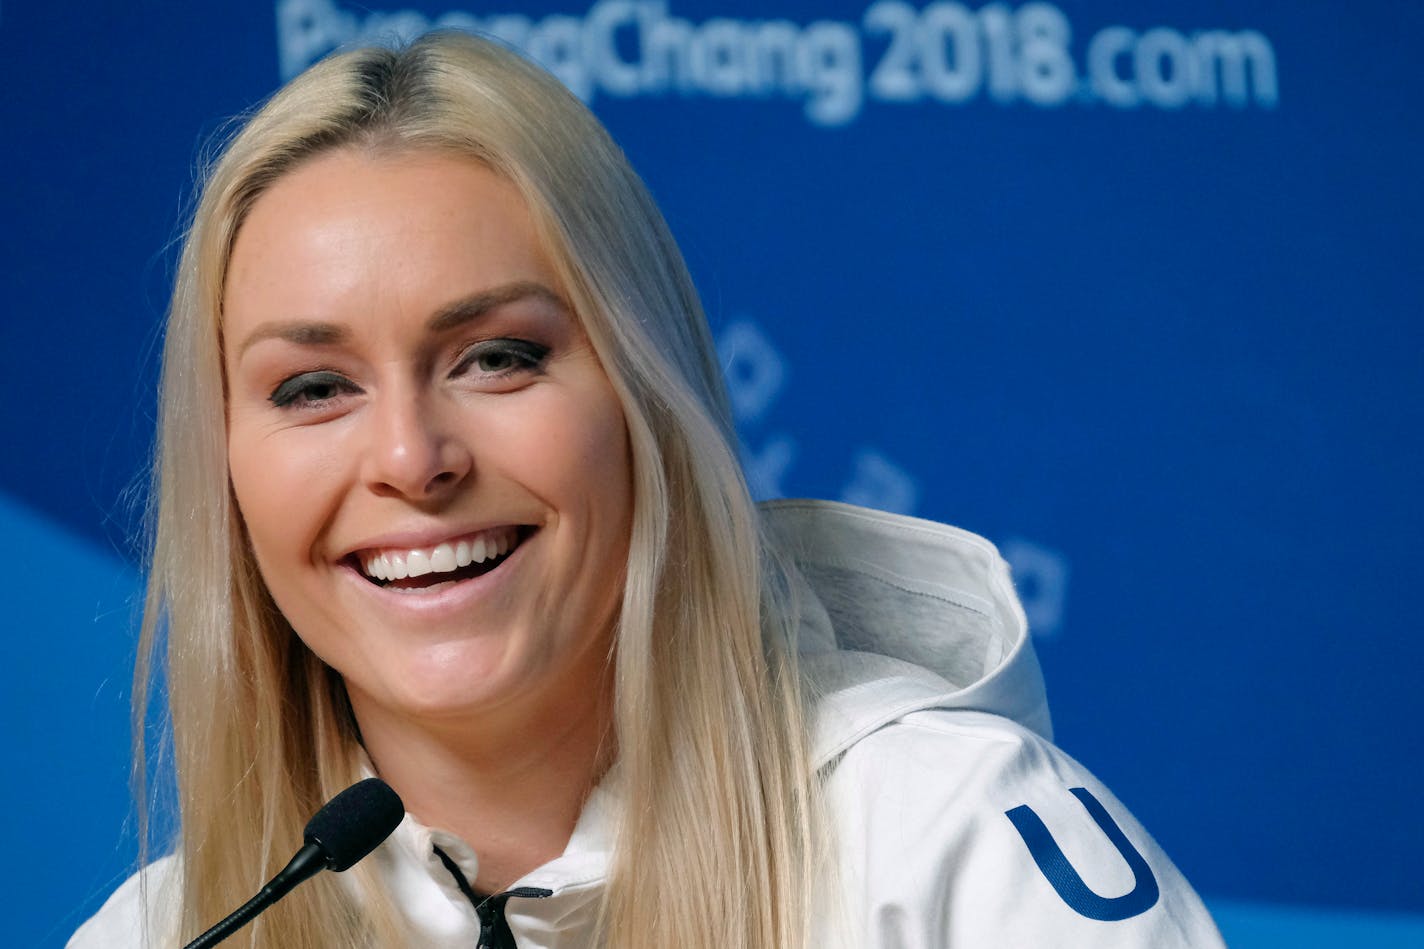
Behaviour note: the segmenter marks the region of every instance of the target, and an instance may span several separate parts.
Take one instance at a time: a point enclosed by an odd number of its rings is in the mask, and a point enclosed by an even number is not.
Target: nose
[[[466,480],[473,470],[473,459],[465,443],[435,400],[404,396],[381,399],[369,409],[369,449],[366,453],[364,479],[371,490],[380,495],[426,501],[440,497]]]

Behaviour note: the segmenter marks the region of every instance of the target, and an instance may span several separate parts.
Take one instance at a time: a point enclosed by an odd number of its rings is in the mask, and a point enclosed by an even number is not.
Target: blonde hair
[[[737,462],[727,403],[702,310],[677,246],[643,185],[597,120],[552,77],[494,43],[459,34],[437,32],[401,50],[363,49],[330,57],[294,80],[246,122],[210,173],[184,248],[170,313],[162,380],[154,541],[136,705],[139,726],[153,661],[165,636],[184,879],[181,930],[189,940],[259,888],[290,854],[311,811],[353,779],[357,734],[340,678],[305,648],[265,592],[228,486],[220,328],[225,271],[236,234],[251,206],[273,181],[313,155],[336,148],[433,150],[469,156],[503,175],[522,192],[569,298],[623,405],[633,456],[634,517],[614,666],[614,719],[622,786],[617,849],[603,903],[598,942],[623,949],[785,949],[807,943],[819,812],[791,635],[787,572],[769,551]],[[310,947],[400,944],[398,912],[369,878],[359,905],[332,881],[317,879],[238,936],[253,946]]]

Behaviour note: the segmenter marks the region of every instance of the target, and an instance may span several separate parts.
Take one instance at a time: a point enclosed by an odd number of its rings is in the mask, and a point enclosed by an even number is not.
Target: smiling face
[[[443,720],[503,710],[519,716],[585,708],[589,691],[600,689],[623,585],[632,507],[628,439],[620,405],[550,266],[521,197],[512,185],[473,160],[426,152],[383,156],[342,149],[318,156],[282,177],[258,199],[237,235],[225,286],[222,340],[228,385],[228,445],[231,482],[259,569],[278,607],[308,647],[342,675],[363,731],[383,720]]]

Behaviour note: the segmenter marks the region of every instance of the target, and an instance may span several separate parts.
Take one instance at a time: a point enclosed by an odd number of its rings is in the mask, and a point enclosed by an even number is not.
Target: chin
[[[407,667],[407,674],[389,685],[395,704],[392,710],[403,709],[416,718],[447,717],[473,713],[502,704],[523,690],[503,660],[503,655],[491,656],[487,647],[466,642],[457,647],[442,649],[439,657],[428,657]]]

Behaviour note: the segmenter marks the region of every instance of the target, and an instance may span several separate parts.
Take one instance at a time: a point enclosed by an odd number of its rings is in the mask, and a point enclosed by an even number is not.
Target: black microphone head
[[[362,859],[388,837],[400,823],[405,813],[401,798],[380,778],[368,778],[349,787],[335,796],[314,815],[306,826],[304,835],[306,843],[318,846],[326,857],[327,868],[336,871],[344,871]]]

